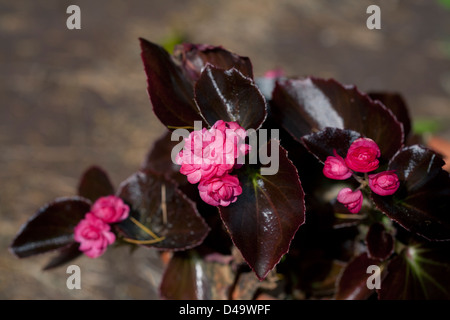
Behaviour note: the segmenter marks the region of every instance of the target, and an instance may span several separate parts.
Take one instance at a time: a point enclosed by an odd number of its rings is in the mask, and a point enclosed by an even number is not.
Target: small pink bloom
[[[186,155],[193,157],[198,157],[202,159],[203,149],[210,144],[213,140],[213,136],[206,128],[202,128],[202,130],[192,131],[186,139],[185,137],[185,144],[183,148],[187,153]],[[188,159],[191,160],[193,159]]]
[[[210,131],[215,135],[220,137],[224,137],[225,141],[223,141],[225,146],[224,151],[226,153],[232,152],[234,158],[247,154],[251,149],[249,144],[245,144],[245,139],[247,134],[245,129],[236,122],[226,122],[222,120],[218,120],[211,128]],[[222,133],[222,135],[218,134],[217,130]]]
[[[362,193],[361,190],[352,191],[350,188],[344,188],[338,192],[337,200],[341,203],[352,213],[357,213],[361,210],[363,199]]]
[[[188,181],[192,184],[196,184],[202,180],[207,180],[213,177],[218,176],[222,176],[232,170],[234,165],[234,161],[231,163],[216,163],[213,159],[207,158],[202,159],[200,164],[192,164],[188,161],[184,162],[184,160],[178,161],[176,162],[181,165],[180,172],[181,173],[187,176]],[[179,159],[182,159],[182,155],[183,154],[179,155]],[[180,153],[183,153],[183,149],[182,151]]]
[[[203,162],[220,165],[221,164],[228,164],[232,168],[238,155],[237,152],[237,144],[233,140],[228,138],[224,132],[211,128],[210,131],[213,135],[212,142],[206,146],[203,150]]]
[[[221,173],[222,172],[219,167],[214,163],[213,159],[206,158],[204,150],[214,141],[214,137],[205,127],[202,130],[194,131],[190,133],[189,137],[185,138],[185,144],[183,148],[176,157],[176,163],[181,165],[180,172],[181,173],[187,176],[188,181],[193,184],[197,183],[202,180],[212,177]],[[232,168],[232,164],[228,167]]]
[[[112,195],[103,197],[102,197],[95,201],[91,209],[91,211],[93,214],[107,223],[113,223],[125,220],[128,216],[130,210],[128,205],[125,204],[121,198]]]
[[[374,170],[378,168],[379,162],[378,158],[380,157],[380,150],[376,143],[372,139],[366,138],[359,138],[353,142],[348,151],[345,160],[346,163],[349,168],[357,172],[369,172]]]
[[[347,166],[343,158],[337,154],[336,150],[334,150],[334,152],[335,156],[328,156],[324,164],[323,173],[326,177],[331,178],[329,179],[343,180],[347,179],[352,176],[352,172]]]
[[[237,198],[242,192],[242,188],[238,179],[236,176],[228,175],[228,174],[221,177],[216,177],[209,180],[205,180],[201,181],[198,187],[201,198],[207,203],[213,206],[227,206],[232,203],[236,202]]]
[[[106,223],[102,220],[90,212],[86,214],[84,219],[80,221],[74,229],[74,237],[75,241],[80,243],[79,250],[83,251],[88,257],[92,258],[96,258],[102,255],[106,250],[108,245],[110,245],[114,242],[116,238],[114,234],[110,230],[110,225]]]
[[[391,171],[386,171],[375,174],[369,175],[369,186],[373,192],[379,195],[384,196],[391,195],[395,193],[399,188],[400,184],[398,177],[395,173],[395,169]]]
[[[181,165],[180,172],[180,173],[187,176],[188,181],[192,184],[198,183],[201,179],[202,176],[201,165],[189,164],[190,163],[177,162]]]

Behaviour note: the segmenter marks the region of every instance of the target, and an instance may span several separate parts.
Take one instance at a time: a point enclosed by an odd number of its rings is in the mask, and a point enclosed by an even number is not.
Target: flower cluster
[[[106,196],[98,199],[92,206],[90,212],[86,213],[85,218],[78,223],[74,230],[74,237],[75,241],[80,243],[79,250],[83,251],[89,258],[96,258],[102,255],[106,250],[108,245],[114,243],[116,238],[114,233],[110,229],[110,224],[125,220],[128,216],[130,208],[121,199],[115,196]]]
[[[242,191],[238,178],[230,174],[232,170],[241,166],[241,160],[250,150],[250,146],[245,144],[246,130],[235,122],[226,122],[219,119],[209,130],[205,128],[201,130],[193,131],[185,140],[184,146],[177,156],[176,160],[177,164],[181,165],[180,172],[187,176],[188,181],[193,184],[200,183],[198,185],[200,197],[207,203],[214,206],[226,206],[235,202]]]
[[[382,196],[393,195],[399,187],[400,183],[395,171],[385,171],[367,176],[367,173],[376,170],[379,166],[379,158],[381,154],[379,147],[374,141],[368,138],[359,138],[352,143],[347,153],[345,159],[338,155],[334,149],[334,156],[330,156],[325,160],[323,171],[324,175],[329,178],[339,180],[344,180],[354,176],[357,180],[361,182],[361,187],[353,191],[349,188],[343,188],[338,194],[337,199],[340,203],[344,204],[351,213],[357,213],[361,210],[363,199],[361,188],[366,185],[375,193]],[[355,172],[365,173],[367,178],[362,178],[354,175]]]

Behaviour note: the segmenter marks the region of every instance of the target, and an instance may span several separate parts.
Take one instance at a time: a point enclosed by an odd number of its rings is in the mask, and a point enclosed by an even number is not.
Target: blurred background
[[[153,114],[146,90],[146,78],[140,58],[138,36],[163,45],[169,50],[180,41],[221,45],[231,51],[251,58],[256,76],[262,76],[267,69],[283,68],[288,76],[315,76],[335,79],[345,84],[356,84],[361,91],[393,91],[401,93],[410,107],[416,130],[430,132],[450,142],[450,0],[351,0],[332,1],[320,0],[303,1],[297,0],[150,0],[68,1],[54,0],[18,1],[0,0],[0,299],[156,299],[162,268],[153,250],[141,248],[131,255],[126,248],[111,249],[99,259],[80,258],[73,262],[81,267],[81,290],[67,290],[66,266],[48,272],[40,270],[53,255],[45,255],[19,260],[8,251],[8,246],[19,229],[41,206],[57,197],[75,194],[79,176],[88,166],[96,164],[108,171],[115,186],[136,171],[152,143],[165,129]],[[366,9],[372,3],[381,7],[381,30],[369,30],[366,26]],[[81,7],[81,30],[68,30],[66,9],[71,3]]]

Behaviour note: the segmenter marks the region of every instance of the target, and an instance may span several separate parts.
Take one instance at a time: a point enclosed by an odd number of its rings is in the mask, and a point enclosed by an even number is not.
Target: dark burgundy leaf
[[[397,222],[406,229],[430,240],[450,240],[450,180],[449,173],[442,169],[444,162],[440,156],[433,151],[417,145],[403,148],[392,160],[389,165],[389,170],[395,170],[401,183],[399,190],[393,196],[379,196],[372,193],[372,197],[377,207],[382,211],[390,218]]]
[[[382,223],[373,223],[370,227],[368,232],[366,236],[366,243],[367,245],[369,258],[382,261],[385,260],[391,256],[394,250],[394,239],[392,235],[385,228]]]
[[[20,258],[26,257],[50,251],[61,248],[73,243],[73,238],[74,228],[78,223],[90,209],[91,203],[89,200],[81,197],[69,197],[65,198],[59,198],[43,207],[23,225],[9,248],[14,254]]]
[[[270,140],[266,149],[271,150],[272,143],[276,146],[275,150],[279,153],[279,168],[277,173],[273,175],[262,175],[258,173],[249,173],[244,170],[239,175],[243,190],[237,201],[229,206],[219,208],[222,219],[234,243],[250,266],[255,272],[259,279],[264,279],[288,250],[291,242],[297,230],[305,222],[305,214],[304,193],[296,169],[288,158],[287,153],[276,140]]]
[[[277,121],[295,138],[300,141],[303,136],[330,127],[353,130],[375,141],[380,148],[383,159],[388,160],[401,148],[403,141],[403,130],[402,125],[395,117],[392,112],[379,102],[371,100],[367,95],[363,94],[354,86],[344,86],[333,79],[327,80],[315,78],[307,78],[303,79],[289,79],[279,80],[274,90],[272,99],[273,107],[272,112]]]
[[[265,119],[267,114],[266,109],[266,100],[257,87],[251,78],[245,76],[235,68],[227,70],[220,69],[208,64],[203,71],[195,87],[195,99],[206,121],[212,126],[217,120],[232,121],[237,121],[240,125],[246,129],[252,128],[257,129],[261,126]]]
[[[367,253],[363,253],[355,258],[346,266],[339,279],[337,287],[337,291],[335,297],[338,300],[364,300],[368,298],[373,294],[375,289],[368,289],[367,283],[368,279],[373,273],[367,272],[369,266],[374,265],[378,265],[379,261],[368,257]]]
[[[201,121],[202,118],[196,105],[193,99],[194,97],[193,85],[185,76],[179,66],[176,65],[167,51],[162,47],[141,38],[140,43],[142,52],[141,55],[147,77],[148,87],[148,91],[153,107],[154,112],[163,124],[167,126],[171,129],[174,127],[193,126],[195,121]]]
[[[373,92],[368,94],[373,100],[377,100],[384,104],[387,108],[391,110],[398,120],[403,124],[405,139],[406,140],[409,135],[411,131],[411,120],[408,108],[403,98],[400,94],[391,92]]]
[[[104,196],[113,195],[115,191],[109,177],[105,171],[101,168],[96,166],[92,166],[85,171],[82,176],[78,188],[78,194],[83,197],[88,199],[94,202],[99,198]]]
[[[379,299],[384,300],[422,300],[426,299],[435,300],[450,300],[450,260],[450,247],[448,243],[427,243],[429,244],[412,245],[407,247],[397,256],[390,260],[387,269],[387,276],[382,282],[379,290],[377,290]]]
[[[179,183],[185,182],[187,181],[186,177],[179,172],[181,166],[176,164],[172,161],[171,156],[172,151],[180,142],[182,139],[181,137],[179,141],[172,141],[171,139],[172,131],[166,131],[153,145],[141,166],[141,171],[149,171],[163,173],[163,174]]]
[[[143,244],[143,245],[162,249],[181,250],[194,247],[200,244],[209,232],[209,228],[198,212],[194,202],[190,200],[179,190],[174,182],[161,175],[149,171],[136,173],[121,184],[118,194],[124,201],[130,205],[131,211],[131,216],[159,237],[164,237],[164,240],[151,244]],[[117,227],[125,237],[145,241],[155,239],[135,223],[129,218],[118,224]]]
[[[344,158],[345,158],[348,150],[353,141],[361,137],[361,135],[354,131],[335,128],[325,128],[324,130],[301,137],[301,141],[305,146],[308,150],[322,162],[325,162],[328,156],[334,156],[334,150],[336,150],[337,154]]]
[[[247,77],[253,78],[252,65],[249,58],[240,56],[227,50],[220,46],[214,46],[202,44],[197,44],[185,43],[175,47],[174,54],[180,61],[181,59],[182,66],[186,73],[193,82],[197,81],[203,69],[208,63],[222,69],[229,69],[234,68],[238,70]]]
[[[210,262],[194,251],[191,250],[187,251],[174,253],[164,273],[160,287],[161,296],[165,299],[178,300],[222,300],[227,299],[229,287],[233,282],[233,277],[230,265],[222,264],[215,262]]]
[[[65,247],[58,250],[58,254],[50,260],[44,268],[44,270],[49,270],[60,266],[80,256],[82,253],[79,249],[80,244],[76,242],[74,242]]]

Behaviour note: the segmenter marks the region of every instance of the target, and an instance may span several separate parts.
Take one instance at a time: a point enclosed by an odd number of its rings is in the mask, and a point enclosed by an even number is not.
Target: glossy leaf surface
[[[73,238],[74,228],[78,223],[90,209],[91,203],[89,200],[79,197],[69,197],[65,198],[59,198],[43,207],[38,210],[38,212],[25,223],[10,246],[11,251],[17,256],[21,258],[50,251],[64,247],[74,242]]]
[[[301,140],[302,142],[308,150],[310,152],[318,159],[324,163],[328,156],[334,156],[334,150],[336,150],[337,154],[343,158],[345,158],[348,150],[353,141],[361,137],[361,135],[355,131],[338,129],[339,128],[325,128],[325,129],[316,133],[311,134],[304,136]]]
[[[58,254],[54,257],[44,266],[43,270],[49,270],[60,266],[67,263],[72,260],[82,255],[82,251],[79,250],[80,243],[74,242],[67,246],[62,248],[58,250]]]
[[[267,114],[266,109],[266,103],[265,99],[251,78],[246,77],[240,72],[234,68],[227,70],[218,68],[207,64],[195,86],[195,99],[206,121],[212,126],[217,120],[232,121],[237,121],[240,125],[246,129],[252,128],[257,129],[261,126],[265,119]]]
[[[147,77],[148,87],[147,89],[153,106],[153,111],[163,124],[170,128],[186,126],[193,126],[195,120],[203,120],[193,100],[194,95],[193,86],[189,79],[187,79],[180,67],[176,65],[172,58],[166,50],[160,46],[141,38],[140,40],[141,50],[141,55]]]
[[[382,211],[390,218],[397,222],[409,231],[422,236],[430,240],[450,240],[450,180],[449,173],[442,169],[444,162],[440,156],[432,151],[423,147],[417,145],[413,145],[402,149],[392,160],[389,165],[389,170],[395,170],[401,183],[399,190],[393,196],[380,196],[372,194],[373,199],[378,208]]]
[[[227,50],[220,46],[216,46],[201,44],[184,43],[175,47],[174,54],[181,62],[181,64],[185,72],[192,81],[197,81],[201,73],[207,64],[210,64],[216,67],[227,70],[228,69],[234,68],[238,70],[247,77],[253,78],[252,65],[249,58],[240,56]]]
[[[209,227],[197,211],[195,203],[190,200],[179,190],[174,182],[161,175],[150,172],[137,172],[121,184],[118,194],[131,208],[130,216],[137,220],[137,221],[159,237],[164,237],[163,240],[150,244],[142,243],[143,245],[162,249],[181,250],[194,247],[201,243],[209,232]],[[155,237],[149,234],[141,227],[129,218],[116,225],[126,238],[144,241],[155,240]]]
[[[363,94],[354,86],[345,86],[332,79],[326,80],[312,77],[303,79],[289,79],[279,80],[274,90],[272,99],[274,116],[281,125],[295,138],[300,141],[303,136],[330,127],[353,130],[366,137],[373,139],[380,147],[382,159],[390,159],[403,144],[403,131],[402,124],[395,118],[394,114],[378,101],[371,100],[367,95]]]
[[[272,144],[276,144],[276,152],[279,152],[279,169],[276,174],[263,176],[258,173],[249,174],[243,171],[239,176],[243,191],[236,202],[228,206],[219,208],[222,219],[233,241],[249,265],[260,279],[264,279],[270,270],[272,270],[289,248],[290,243],[298,229],[305,221],[305,214],[304,193],[296,169],[288,158],[285,150],[274,140],[270,140],[266,147],[270,150]]]

